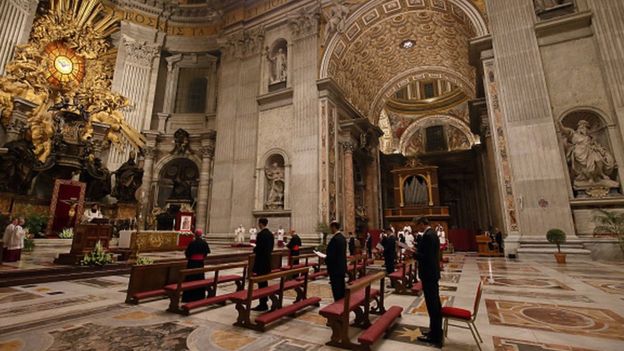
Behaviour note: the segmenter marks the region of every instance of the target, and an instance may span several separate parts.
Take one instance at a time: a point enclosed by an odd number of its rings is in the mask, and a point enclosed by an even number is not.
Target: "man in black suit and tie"
[[[256,245],[253,251],[255,255],[255,259],[253,269],[252,271],[259,276],[269,274],[271,271],[271,257],[274,245],[274,235],[266,227],[269,221],[265,218],[259,218],[258,223],[260,230],[256,238]],[[260,304],[251,310],[256,311],[268,311],[268,297],[260,298]],[[268,281],[264,281],[262,282],[258,282],[258,288],[268,287]]]
[[[439,281],[440,277],[439,256],[440,243],[436,232],[431,228],[428,218],[423,216],[414,219],[418,231],[423,233],[422,237],[419,242],[414,257],[418,262],[418,273],[422,282],[424,296],[428,313],[430,320],[430,330],[428,334],[418,337],[418,340],[430,343],[439,348],[443,347],[443,335],[442,326],[441,303],[439,293]]]
[[[345,276],[347,269],[346,248],[347,250],[346,240],[344,236],[340,231],[340,224],[334,221],[329,225],[333,235],[327,247],[325,263],[326,263],[328,273],[334,301],[337,301],[345,297]]]

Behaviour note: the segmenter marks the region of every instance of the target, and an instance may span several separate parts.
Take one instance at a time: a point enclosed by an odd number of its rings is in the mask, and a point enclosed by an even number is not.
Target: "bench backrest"
[[[384,284],[385,272],[379,272],[374,274],[368,275],[354,281],[346,287],[346,291],[344,299],[343,313],[341,317],[348,321],[349,317],[349,314],[351,295],[355,293],[360,290],[365,289],[364,308],[364,313],[366,317],[368,317],[370,308],[370,294],[371,284],[379,280],[381,281],[380,286],[380,304],[383,304]]]
[[[177,290],[180,291],[181,287],[187,276],[195,274],[210,272],[215,272],[214,277],[214,284],[212,285],[217,285],[218,281],[219,273],[222,270],[239,268],[243,268],[242,278],[244,282],[247,275],[248,269],[248,263],[247,261],[241,262],[222,264],[206,266],[207,267],[188,269],[184,269],[180,270],[178,280]]]
[[[264,275],[258,276],[248,275],[247,300],[249,302],[253,301],[252,300],[254,285],[259,282],[267,281],[276,279],[280,279],[279,299],[280,305],[283,300],[284,284],[286,279],[291,276],[303,274],[304,276],[304,296],[307,296],[307,288],[309,269],[308,267],[301,267],[303,268],[292,269],[271,273]],[[249,267],[253,267],[253,264],[255,260],[255,255],[249,255],[248,263]],[[251,303],[248,303],[247,306],[249,308]]]

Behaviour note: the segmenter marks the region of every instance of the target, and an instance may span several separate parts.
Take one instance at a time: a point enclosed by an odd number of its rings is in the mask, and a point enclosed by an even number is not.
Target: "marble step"
[[[526,247],[522,244],[517,250],[517,254],[520,259],[543,260],[554,260],[554,253],[558,252],[556,246],[551,244],[549,247]],[[583,248],[570,248],[561,246],[561,252],[566,254],[566,261],[571,262],[575,262],[592,261],[591,251]]]
[[[71,247],[72,241],[72,239],[56,239],[40,238],[36,238],[35,240],[34,238],[35,246],[39,248],[48,247]]]
[[[524,248],[550,248],[554,247],[556,250],[556,245],[549,243],[535,243],[529,244],[521,243],[521,247]],[[567,249],[584,249],[584,247],[582,243],[577,243],[579,244],[564,244],[560,245],[562,249],[566,248]]]

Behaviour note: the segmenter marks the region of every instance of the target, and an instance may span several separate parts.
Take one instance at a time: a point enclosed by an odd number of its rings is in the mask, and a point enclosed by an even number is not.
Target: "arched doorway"
[[[435,191],[439,192],[439,205],[448,207],[450,212],[449,227],[471,231],[493,225],[490,212],[498,207],[489,205],[487,183],[485,176],[481,137],[471,128],[470,101],[476,97],[479,73],[470,63],[470,40],[488,33],[482,2],[468,0],[443,0],[435,1],[413,0],[378,0],[352,6],[334,34],[326,36],[319,78],[333,81],[343,92],[343,102],[352,107],[351,116],[342,116],[337,112],[337,124],[344,127],[346,118],[365,118],[382,132],[378,145],[379,188],[382,208],[399,207],[394,194],[399,185],[415,203],[422,200],[423,183],[415,179],[408,180],[408,186],[396,184],[389,171],[404,166],[409,158],[418,158],[420,163],[438,170],[438,179]],[[338,129],[336,133],[344,139],[355,133]],[[338,166],[338,179],[348,182],[350,177],[342,175]],[[341,203],[349,204],[348,193],[346,189]],[[354,152],[353,168],[357,171],[358,157]],[[333,121],[329,103],[328,126]],[[341,157],[342,162],[350,162],[350,157]],[[345,212],[348,217],[350,209],[345,207]],[[331,194],[328,203],[332,202]]]

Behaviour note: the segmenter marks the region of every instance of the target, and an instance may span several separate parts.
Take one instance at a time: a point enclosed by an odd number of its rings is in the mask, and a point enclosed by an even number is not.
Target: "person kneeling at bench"
[[[195,238],[188,246],[185,251],[185,256],[187,259],[187,269],[196,268],[203,268],[206,256],[210,253],[210,249],[207,243],[202,238],[204,232],[200,229],[195,230]],[[207,296],[205,287],[186,291],[183,292],[182,301],[187,302],[195,301],[203,299]],[[193,274],[186,277],[185,281],[205,280],[205,273],[199,273],[197,274]]]

